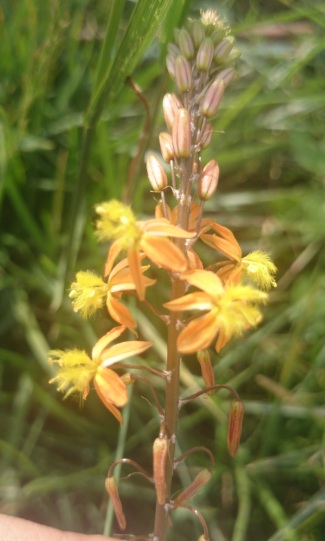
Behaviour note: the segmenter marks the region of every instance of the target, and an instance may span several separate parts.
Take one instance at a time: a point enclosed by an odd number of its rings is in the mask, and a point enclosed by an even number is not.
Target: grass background
[[[136,16],[134,1],[74,0],[60,1],[15,0],[0,3],[0,222],[0,382],[0,510],[64,529],[98,533],[109,528],[110,518],[102,481],[117,452],[135,459],[150,468],[152,441],[159,427],[155,411],[140,397],[147,392],[137,385],[125,415],[130,418],[121,436],[116,422],[92,394],[82,410],[72,401],[65,402],[48,383],[52,369],[47,363],[47,349],[79,346],[89,349],[110,323],[104,317],[85,322],[73,313],[66,293],[75,270],[89,268],[101,272],[106,250],[96,244],[93,236],[94,204],[105,199],[128,197],[137,212],[150,217],[154,208],[145,173],[143,152],[158,148],[157,135],[163,128],[161,97],[171,87],[164,68],[164,53],[175,26],[180,26],[187,16],[198,16],[198,8],[217,7],[231,25],[242,55],[239,64],[240,78],[230,86],[214,125],[216,131],[213,144],[203,159],[217,157],[222,172],[217,195],[208,205],[208,211],[234,231],[245,253],[259,247],[271,253],[278,267],[279,285],[266,309],[263,325],[244,340],[232,343],[215,362],[216,381],[234,385],[245,404],[246,415],[241,448],[236,459],[229,459],[226,449],[226,416],[230,400],[226,394],[192,403],[182,410],[178,444],[181,451],[200,443],[214,451],[217,465],[210,483],[194,502],[209,522],[212,541],[322,541],[325,524],[324,452],[325,349],[324,344],[325,298],[324,252],[325,88],[325,3],[320,0],[262,2],[257,0],[208,2],[156,0],[150,23],[142,27],[138,9],[148,13],[150,2],[140,1]],[[152,532],[153,506],[151,489],[136,477],[119,484],[131,533]],[[140,334],[155,341],[155,350],[147,360],[161,366],[164,353],[164,338],[154,326],[148,313],[139,314]],[[201,530],[190,514],[180,511],[174,514],[172,540],[198,539]],[[184,393],[194,392],[199,382],[196,363],[190,358],[181,370]],[[150,108],[151,121],[148,129],[144,106],[123,82],[127,74],[142,88]],[[188,483],[203,457],[196,458],[180,469],[179,483]],[[82,149],[89,165],[82,164]],[[161,297],[168,286],[162,281]],[[84,148],[91,137],[91,149]]]

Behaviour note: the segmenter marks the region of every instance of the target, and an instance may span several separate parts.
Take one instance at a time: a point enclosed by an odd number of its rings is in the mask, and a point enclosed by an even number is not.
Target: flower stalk
[[[179,93],[167,93],[163,100],[163,112],[167,128],[159,137],[162,158],[166,165],[153,153],[149,153],[146,166],[150,187],[160,198],[155,210],[155,218],[146,221],[137,219],[131,208],[118,201],[103,202],[97,205],[96,234],[99,242],[110,242],[103,277],[82,271],[78,272],[70,290],[73,309],[85,317],[90,317],[95,311],[106,309],[115,327],[97,341],[90,357],[86,352],[53,350],[50,361],[58,365],[58,374],[52,380],[65,395],[78,394],[85,400],[93,386],[103,404],[121,424],[123,420],[121,409],[127,401],[126,386],[140,380],[149,386],[160,421],[160,432],[153,445],[153,477],[129,458],[118,461],[132,464],[155,485],[156,502],[153,541],[166,541],[169,524],[169,514],[181,507],[193,512],[202,525],[204,541],[210,541],[207,525],[200,511],[186,503],[211,479],[214,462],[212,452],[202,446],[196,446],[175,458],[179,412],[181,406],[205,393],[213,396],[215,389],[227,389],[235,396],[229,412],[228,447],[230,455],[234,456],[238,450],[243,420],[243,405],[236,390],[226,384],[215,383],[215,375],[209,350],[212,346],[218,354],[231,339],[258,325],[262,318],[260,307],[267,299],[266,291],[275,285],[274,276],[276,269],[269,256],[260,250],[244,256],[234,234],[226,227],[204,216],[204,204],[214,196],[219,184],[219,164],[214,158],[204,165],[202,153],[211,143],[213,130],[210,120],[217,115],[225,91],[235,75],[235,60],[240,56],[228,28],[213,9],[202,13],[200,21],[190,21],[188,27],[175,31],[175,43],[168,46],[167,69]],[[123,362],[126,358],[146,353],[152,344],[146,341],[134,340],[111,345],[126,329],[136,335],[137,318],[123,302],[127,295],[134,296],[167,326],[167,359],[163,368]],[[210,468],[201,470],[192,482],[173,499],[173,478],[176,465],[197,450],[206,452],[210,460]],[[206,388],[184,398],[180,397],[180,366],[183,356],[197,354]],[[164,269],[170,281],[170,297],[161,308],[146,302],[146,287],[160,287],[150,276],[151,265]],[[105,483],[112,501],[120,529],[126,529],[126,520],[113,474],[114,462]],[[150,380],[128,370],[145,370],[162,377],[165,384],[165,402],[163,406]],[[195,250],[198,241],[208,245],[215,252],[215,260],[206,265]],[[167,204],[167,192],[174,196],[173,204]],[[153,538],[148,534],[137,539]]]

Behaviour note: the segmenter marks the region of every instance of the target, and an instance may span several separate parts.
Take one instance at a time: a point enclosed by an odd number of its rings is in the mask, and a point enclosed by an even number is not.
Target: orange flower
[[[221,261],[215,265],[220,268],[217,273],[224,283],[228,281],[234,284],[239,284],[243,276],[247,277],[251,282],[261,289],[268,290],[272,287],[276,287],[274,276],[277,270],[268,254],[260,250],[253,251],[246,256],[242,258],[242,251],[233,233],[227,228],[214,222],[210,227],[205,227],[204,231],[211,228],[218,234],[210,234],[202,233],[200,236],[201,240],[213,248],[224,254],[231,261]]]
[[[77,392],[84,401],[87,397],[90,389],[90,383],[93,379],[95,389],[99,397],[106,407],[122,425],[123,419],[118,408],[123,407],[127,401],[126,385],[121,377],[108,367],[126,358],[142,353],[151,346],[152,342],[138,341],[130,341],[116,344],[108,347],[111,342],[118,338],[125,330],[126,326],[120,326],[113,329],[100,338],[93,348],[90,358],[84,350],[53,350],[49,352],[49,362],[57,364],[59,368],[58,375],[51,379],[50,383],[58,382],[58,390],[65,392],[64,399]]]
[[[80,311],[84,317],[90,317],[95,311],[103,306],[105,302],[110,315],[114,320],[130,329],[136,327],[136,322],[127,308],[119,300],[122,292],[136,289],[128,265],[128,260],[124,259],[117,264],[111,271],[106,282],[98,275],[90,271],[81,271],[76,274],[76,281],[71,284],[71,290],[69,296],[72,300],[73,307],[76,312]],[[156,282],[144,276],[144,282],[146,288]],[[150,266],[143,266],[140,270],[145,270]]]
[[[131,209],[117,200],[112,201],[100,204],[96,208],[99,218],[97,222],[97,236],[100,241],[112,241],[105,269],[105,275],[109,274],[120,251],[126,251],[131,274],[140,300],[144,299],[146,286],[141,269],[141,255],[144,254],[159,267],[163,267],[175,272],[182,272],[188,268],[188,261],[180,249],[167,237],[186,239],[196,235],[173,225],[163,218],[144,221],[137,221]]]
[[[239,335],[250,327],[256,326],[261,318],[261,313],[257,307],[257,303],[265,302],[267,298],[266,294],[249,286],[235,285],[229,284],[225,286],[217,275],[210,271],[198,269],[183,273],[181,278],[203,291],[190,293],[184,296],[166,303],[165,307],[173,311],[196,310],[206,312],[202,316],[194,318],[179,334],[177,345],[180,353],[189,354],[209,347],[216,337],[217,339],[215,348],[218,353],[226,344],[232,336]]]

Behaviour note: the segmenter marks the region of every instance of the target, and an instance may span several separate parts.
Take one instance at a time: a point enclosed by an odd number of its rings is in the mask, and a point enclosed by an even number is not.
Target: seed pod
[[[197,358],[201,368],[201,372],[206,386],[209,387],[215,385],[215,381],[213,369],[212,367],[210,355],[208,350],[199,350],[197,353]],[[211,396],[215,393],[214,389],[207,392]]]
[[[193,82],[192,75],[191,67],[189,63],[184,56],[180,55],[175,59],[175,81],[178,88],[181,93],[188,92],[192,87]]]
[[[236,455],[239,446],[242,429],[243,418],[244,414],[244,408],[243,403],[239,400],[233,400],[230,407],[228,425],[228,430],[227,441],[229,454],[233,457]]]
[[[206,201],[210,199],[214,194],[217,188],[219,176],[219,168],[218,164],[216,160],[211,160],[204,167],[199,179],[198,186],[198,197],[202,200]]]
[[[183,27],[180,31],[179,36],[179,45],[181,53],[187,60],[192,60],[194,57],[195,53],[194,46],[190,33],[184,28]]]
[[[223,96],[224,90],[224,83],[222,79],[217,78],[210,86],[207,91],[203,99],[203,102],[201,106],[201,111],[202,115],[210,119],[214,117],[217,112]]]
[[[226,38],[216,47],[216,48],[214,52],[214,58],[216,62],[221,63],[225,61],[229,55],[234,45],[235,40],[234,37],[230,36]]]
[[[114,477],[108,477],[105,481],[105,487],[111,499],[115,515],[117,519],[120,528],[123,530],[126,528],[126,521],[121,502],[118,492],[117,485],[116,481]]]
[[[161,153],[163,158],[166,163],[170,163],[174,158],[174,152],[172,142],[172,138],[170,134],[166,132],[162,132],[159,134],[159,138]]]
[[[178,495],[174,501],[174,507],[176,507],[183,504],[194,496],[211,478],[211,471],[207,469],[202,469],[199,473],[188,487],[187,487]]]
[[[146,164],[147,171],[149,180],[152,187],[154,191],[162,191],[168,184],[167,176],[160,162],[157,157],[153,154],[149,154]]]
[[[208,71],[211,65],[213,59],[214,53],[214,47],[211,38],[205,38],[200,47],[197,54],[196,61],[197,69],[201,71]]]
[[[194,44],[194,45],[197,50],[200,46],[205,37],[205,32],[204,27],[201,21],[199,20],[194,20],[192,24],[190,29]]]
[[[182,106],[180,101],[176,95],[177,94],[171,94],[169,93],[164,96],[163,101],[163,112],[165,121],[168,128],[171,132],[174,122],[174,119],[177,112]]]
[[[188,110],[184,108],[180,108],[176,113],[172,130],[172,139],[173,143],[174,153],[177,158],[186,158],[190,156],[191,148],[191,133],[190,116]]]
[[[157,500],[159,504],[163,505],[166,500],[166,482],[165,475],[166,465],[166,461],[168,450],[168,440],[165,438],[156,438],[154,442],[153,449],[153,474],[156,490]]]

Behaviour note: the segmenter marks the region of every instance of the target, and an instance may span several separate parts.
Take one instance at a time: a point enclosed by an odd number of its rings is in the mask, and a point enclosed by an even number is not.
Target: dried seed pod
[[[176,498],[174,501],[174,507],[176,507],[183,504],[194,496],[211,478],[211,471],[207,469],[202,469],[198,474],[189,486],[184,489]]]
[[[242,429],[243,418],[244,414],[244,408],[243,403],[239,400],[233,400],[230,407],[228,425],[228,430],[227,441],[229,454],[233,457],[236,455],[239,446]]]
[[[216,160],[211,160],[204,167],[199,179],[198,186],[198,197],[202,200],[206,201],[210,199],[214,194],[217,188],[219,176],[219,168],[218,164]]]
[[[215,48],[214,54],[214,58],[216,62],[221,63],[225,61],[228,57],[234,45],[235,40],[234,37],[230,36],[226,38]]]
[[[147,171],[149,180],[152,187],[154,191],[160,191],[166,188],[168,184],[167,176],[160,162],[157,157],[153,154],[149,154],[146,164]]]
[[[156,438],[154,442],[153,449],[153,473],[156,490],[157,500],[159,504],[163,505],[166,500],[166,480],[165,478],[166,462],[168,450],[168,440],[165,438]]]
[[[177,112],[182,106],[180,101],[176,94],[171,94],[169,93],[164,96],[163,101],[163,112],[165,121],[168,128],[171,132],[174,122],[175,116]]]
[[[175,81],[178,88],[181,93],[185,93],[190,91],[193,83],[191,66],[184,56],[180,55],[175,59]]]
[[[214,374],[211,362],[211,359],[209,351],[205,349],[206,350],[199,350],[197,353],[197,358],[201,368],[201,372],[206,386],[209,387],[215,385],[215,381]],[[216,392],[213,390],[207,392],[211,396]]]
[[[161,152],[163,158],[166,163],[170,163],[174,158],[174,152],[172,142],[172,137],[169,133],[165,132],[161,132],[159,135],[159,139]]]
[[[180,31],[179,36],[179,45],[181,53],[187,60],[191,60],[194,58],[195,52],[194,46],[190,33],[184,28],[183,27]]]
[[[126,521],[121,502],[118,492],[116,479],[113,477],[108,477],[105,481],[105,487],[111,499],[115,515],[118,522],[120,528],[123,530],[126,528]]]
[[[172,139],[173,143],[174,153],[177,158],[186,158],[190,156],[191,148],[191,129],[190,116],[188,110],[184,108],[180,108],[176,113],[172,130]]]
[[[217,112],[223,96],[224,90],[224,84],[223,80],[218,77],[209,87],[203,99],[201,107],[201,111],[202,115],[210,119],[214,117]]]
[[[211,65],[213,59],[214,53],[214,46],[212,41],[209,37],[204,39],[204,40],[201,44],[197,54],[196,61],[197,69],[201,71],[208,71]]]

